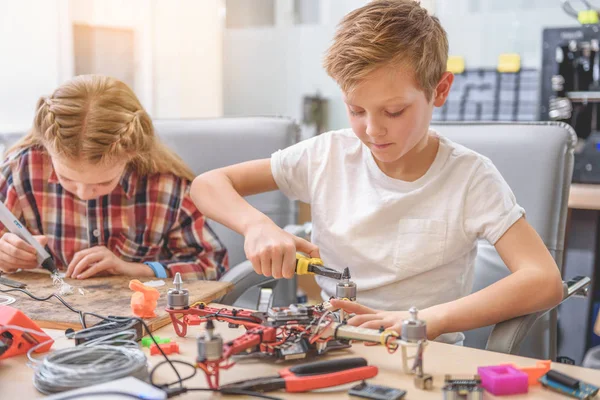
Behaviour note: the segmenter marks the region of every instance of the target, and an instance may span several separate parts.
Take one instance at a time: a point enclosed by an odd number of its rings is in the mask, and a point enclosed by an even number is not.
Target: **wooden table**
[[[569,197],[569,208],[576,209],[600,210],[600,185],[592,184],[583,184],[573,183],[571,185]]]
[[[379,366],[379,373],[371,382],[408,390],[407,399],[434,399],[438,400],[442,398],[441,388],[445,374],[472,375],[476,373],[478,366],[495,365],[503,363],[514,363],[518,365],[535,365],[535,360],[526,358],[431,342],[427,348],[425,354],[425,371],[434,376],[434,390],[429,392],[416,389],[413,385],[412,377],[401,372],[401,358],[400,351],[390,356],[383,347],[366,347],[357,343],[350,349],[338,355],[330,354],[328,358],[357,356],[366,357],[370,364]],[[0,361],[0,399],[33,399],[43,397],[34,388],[32,382],[32,370],[27,366],[25,356]],[[285,364],[276,365],[266,362],[252,361],[238,364],[229,370],[221,372],[221,383],[276,374]],[[181,354],[171,357],[192,363],[196,356],[195,338],[200,329],[197,325],[190,327],[186,338],[179,338],[175,334],[171,325],[159,329],[156,334],[161,337],[170,337],[179,343]],[[553,364],[553,368],[588,382],[600,382],[600,370],[593,370],[561,364]],[[513,400],[526,399],[565,400],[565,397],[536,386],[527,395],[511,396]],[[242,334],[242,328],[228,329],[226,323],[217,323],[217,330],[227,341]],[[318,398],[333,399],[349,399],[346,386],[343,390],[336,390],[325,393],[319,393]],[[167,364],[156,373],[158,383],[174,380],[175,376]],[[191,392],[176,398],[189,399],[217,399],[219,395],[200,392]],[[199,370],[197,375],[185,383],[187,387],[207,387],[203,373]],[[47,330],[53,337],[58,338],[54,348],[61,348],[72,345],[67,339],[61,338],[63,331]],[[287,394],[280,391],[271,395],[286,398],[316,398],[316,393],[298,394]],[[150,363],[155,365],[164,359],[160,356],[151,356],[145,348]],[[187,370],[182,366],[179,373],[186,376]],[[496,398],[486,393],[486,399]]]

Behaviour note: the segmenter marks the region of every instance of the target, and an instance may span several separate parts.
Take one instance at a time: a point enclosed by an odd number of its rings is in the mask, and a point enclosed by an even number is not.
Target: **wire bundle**
[[[130,376],[136,377],[142,380],[146,380],[148,376],[147,362],[146,357],[134,341],[123,339],[124,331],[95,340],[91,341],[79,346],[62,349],[53,352],[44,357],[41,361],[30,357],[35,348],[30,349],[28,356],[35,365],[35,371],[33,382],[36,389],[45,394],[56,393],[89,386]],[[128,333],[135,336],[135,330]]]

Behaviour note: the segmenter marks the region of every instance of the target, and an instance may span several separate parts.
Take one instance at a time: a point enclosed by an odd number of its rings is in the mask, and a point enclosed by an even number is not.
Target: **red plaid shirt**
[[[29,148],[9,156],[0,167],[0,198],[33,235],[45,235],[49,240],[48,245],[58,267],[64,270],[78,251],[95,246],[105,246],[122,259],[131,262],[159,261],[172,274],[179,271],[185,279],[217,279],[229,268],[226,250],[193,203],[189,195],[190,182],[174,175],[165,173],[140,176],[131,168],[126,169],[118,185],[110,194],[91,200],[81,200],[61,186],[54,171],[50,157],[42,148]]]

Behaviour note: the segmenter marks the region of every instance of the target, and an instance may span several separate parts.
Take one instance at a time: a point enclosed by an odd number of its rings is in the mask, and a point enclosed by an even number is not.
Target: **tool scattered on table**
[[[406,394],[406,390],[397,389],[381,385],[369,384],[371,383],[363,382],[351,388],[348,393],[349,395],[364,398],[375,400],[400,400],[404,398]]]
[[[374,377],[378,372],[378,368],[374,366],[369,366],[365,358],[348,358],[343,359],[314,362],[287,368],[280,370],[277,376],[271,376],[235,382],[221,386],[220,391],[225,394],[232,390],[248,390],[256,392],[267,392],[281,390],[288,392],[304,392],[337,386]]]
[[[324,276],[335,279],[342,279],[342,273],[333,269],[324,266],[323,261],[319,258],[311,258],[304,255],[300,253],[296,253],[296,271],[295,269],[297,275],[303,275],[312,274]]]
[[[6,358],[27,353],[32,348],[37,347],[35,351],[41,353],[48,351],[54,342],[52,338],[45,333],[35,323],[19,310],[8,306],[0,306],[0,359]]]
[[[456,378],[450,375],[446,375],[444,382],[445,383],[442,389],[444,400],[483,400],[483,389],[481,379],[477,374],[472,378]]]
[[[596,386],[588,383],[586,383],[555,370],[549,370],[546,374],[539,379],[540,383],[546,388],[571,397],[584,400],[594,398],[600,389]]]
[[[134,315],[143,318],[151,318],[156,317],[155,311],[160,294],[156,288],[147,286],[142,283],[139,280],[135,279],[130,281],[129,288],[136,292],[132,294],[131,301],[131,308]]]
[[[5,276],[4,275],[2,271],[0,271],[0,285],[3,285],[14,288],[26,288],[27,286],[25,283],[10,279]]]
[[[520,394],[527,393],[529,387],[527,374],[511,366],[506,365],[496,366],[478,367],[478,375],[480,376],[483,388],[490,393],[496,396]]]

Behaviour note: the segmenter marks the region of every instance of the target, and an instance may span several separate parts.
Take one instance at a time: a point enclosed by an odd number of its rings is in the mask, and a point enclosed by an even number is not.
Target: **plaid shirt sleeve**
[[[18,194],[14,184],[13,177],[14,179],[12,165],[14,161],[10,160],[5,160],[0,167],[0,199],[13,214],[17,219],[22,220],[22,209],[19,200]],[[0,232],[0,236],[7,231],[1,223],[0,225],[1,229]]]
[[[170,255],[169,259],[158,260],[173,275],[178,271],[182,276],[182,278],[193,279],[218,280],[228,269],[228,259],[227,252],[215,233],[206,222],[205,218],[196,208],[191,199],[188,186],[185,190],[177,215],[175,222],[168,234],[165,244],[166,248],[164,254]]]

